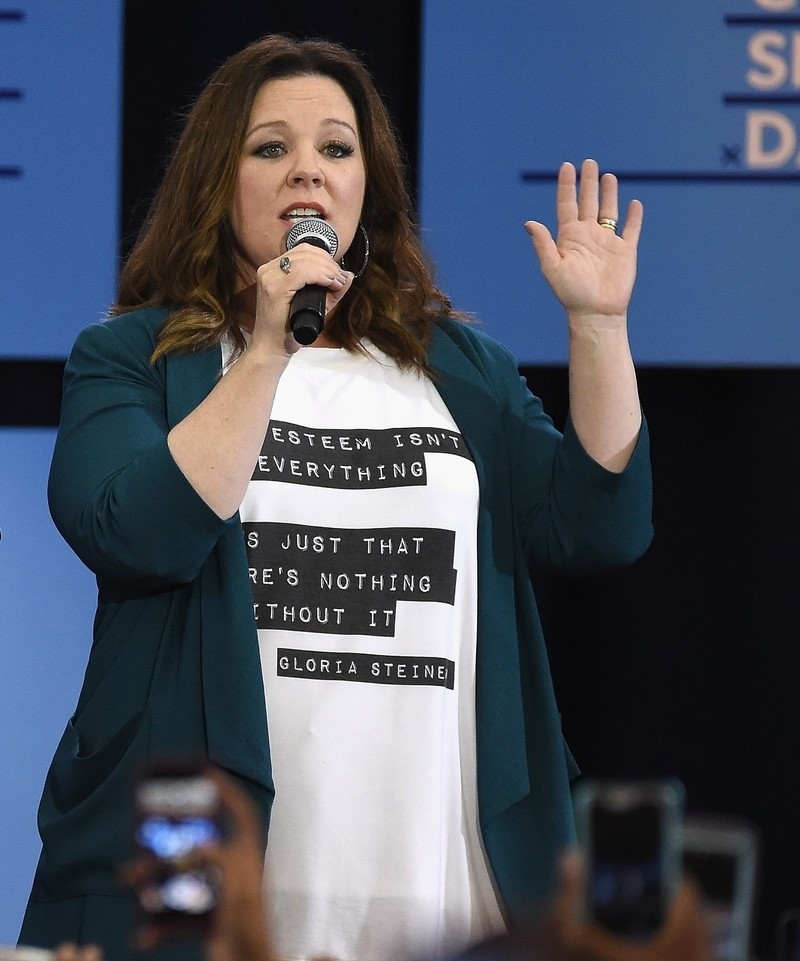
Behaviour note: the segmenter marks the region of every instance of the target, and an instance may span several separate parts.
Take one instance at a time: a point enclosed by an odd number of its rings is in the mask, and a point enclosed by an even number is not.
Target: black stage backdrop
[[[800,792],[797,688],[800,677],[800,647],[795,606],[800,578],[797,546],[800,541],[800,437],[796,424],[800,386],[799,369],[650,367],[639,370],[642,401],[651,428],[655,479],[655,540],[648,554],[630,570],[588,580],[539,579],[538,589],[567,738],[585,774],[629,777],[678,776],[686,785],[689,810],[746,817],[759,827],[762,843],[755,947],[763,959],[774,955],[776,922],[782,910],[800,905]],[[129,245],[178,127],[179,116],[214,67],[250,40],[274,31],[334,38],[360,51],[388,101],[414,171],[417,142],[420,0],[284,3],[200,0],[188,5],[152,0],[128,0],[126,15],[121,252]],[[47,425],[57,423],[62,361],[0,361],[0,425]],[[556,367],[528,367],[522,372],[560,426],[566,413],[566,370]]]

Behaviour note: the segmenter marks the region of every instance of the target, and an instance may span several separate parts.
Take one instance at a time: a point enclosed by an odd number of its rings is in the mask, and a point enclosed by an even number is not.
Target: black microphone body
[[[290,305],[289,326],[295,340],[306,347],[314,342],[322,330],[324,322],[327,288],[320,285],[308,284],[296,292]],[[326,251],[331,257],[335,256],[338,246],[338,238],[333,228],[326,222],[318,218],[307,218],[294,224],[287,233],[285,243],[287,251],[302,243],[307,243]]]

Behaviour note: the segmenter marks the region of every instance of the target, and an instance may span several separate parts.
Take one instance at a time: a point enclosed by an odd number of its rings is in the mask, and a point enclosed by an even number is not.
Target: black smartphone
[[[165,934],[191,931],[201,933],[208,928],[218,901],[218,879],[213,868],[204,863],[203,849],[222,840],[225,832],[223,811],[217,785],[206,775],[207,762],[171,761],[166,760],[150,764],[140,772],[134,787],[134,840],[143,870],[135,886],[140,914],[145,915],[148,924],[157,924]]]
[[[682,864],[685,872],[693,877],[699,887],[703,909],[708,921],[714,958],[718,961],[746,961],[750,956],[750,945],[756,875],[758,840],[754,827],[740,820],[687,815],[681,829]]]
[[[620,937],[642,940],[653,935],[662,925],[681,876],[680,845],[680,828],[684,803],[684,790],[680,782],[672,779],[655,781],[612,781],[584,780],[577,785],[574,794],[575,809],[579,838],[587,864],[587,879],[585,900],[585,917]]]

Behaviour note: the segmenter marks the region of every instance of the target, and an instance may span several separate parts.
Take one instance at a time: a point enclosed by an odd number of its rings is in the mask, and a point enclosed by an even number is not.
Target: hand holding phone
[[[142,772],[134,790],[137,857],[123,869],[123,876],[137,894],[139,914],[134,941],[138,951],[153,949],[176,935],[190,933],[204,938],[207,958],[221,960],[247,958],[253,961],[274,961],[276,956],[266,922],[267,914],[263,898],[264,827],[257,808],[245,790],[227,775],[203,762],[196,766],[159,763]],[[184,826],[198,816],[205,824],[186,833]],[[186,857],[176,853],[189,840],[202,842],[197,845],[189,844]],[[187,873],[192,875],[190,886],[185,884]],[[161,822],[167,814],[170,821],[166,826]],[[216,838],[207,846],[204,839]]]

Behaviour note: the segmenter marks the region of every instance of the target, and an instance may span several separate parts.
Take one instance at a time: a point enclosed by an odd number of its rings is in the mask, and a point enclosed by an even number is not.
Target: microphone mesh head
[[[327,251],[332,258],[338,250],[338,237],[333,227],[325,221],[319,218],[307,218],[296,222],[288,231],[285,238],[285,247],[289,250],[301,243],[309,243]]]

